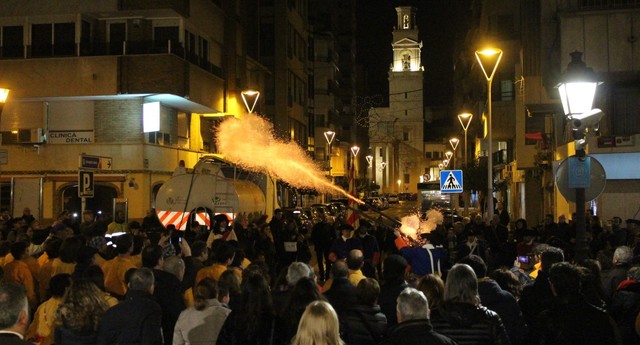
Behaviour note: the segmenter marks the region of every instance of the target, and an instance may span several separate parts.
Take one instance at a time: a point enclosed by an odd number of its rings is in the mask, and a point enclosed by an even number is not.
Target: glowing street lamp
[[[439,170],[443,170],[444,166],[443,163],[439,163],[438,166]]]
[[[329,173],[332,178],[333,179],[331,163],[331,145],[336,133],[333,131],[329,130],[324,132],[324,136],[327,142],[328,146],[328,157],[329,169]]]
[[[241,92],[241,96],[242,98],[248,113],[251,114],[253,111],[257,103],[258,99],[260,95],[260,92],[255,90],[245,90]]]
[[[451,146],[454,151],[456,150],[459,143],[459,139],[454,137],[449,140],[449,142]]]
[[[446,159],[442,161],[443,166],[446,168],[448,168],[449,161],[450,160]]]
[[[487,147],[488,183],[486,199],[487,219],[491,219],[494,211],[493,198],[493,173],[492,150],[492,102],[491,98],[492,88],[492,81],[503,54],[502,49],[491,48],[477,51],[476,50],[475,55],[480,66],[487,81],[487,96],[488,114],[487,123],[488,129],[487,140],[488,144]]]
[[[399,193],[401,189],[401,185],[402,181],[403,180],[399,179],[397,181],[398,188],[397,192]]]
[[[466,168],[467,162],[467,151],[468,153],[467,144],[467,131],[473,116],[472,114],[468,113],[462,113],[458,115],[459,122],[460,122],[463,129],[465,135],[464,146],[464,164]]]
[[[360,150],[360,147],[355,145],[351,147],[351,152],[354,158],[356,158]]]
[[[447,156],[447,160],[451,160],[452,156],[453,158],[453,153],[452,151],[449,151],[445,152],[445,154],[446,158]]]
[[[0,88],[0,116],[2,113],[2,111],[7,100],[10,90],[5,88]]]
[[[574,138],[576,152],[575,157],[569,157],[569,159],[577,159],[581,161],[586,160],[585,143],[586,131],[580,129],[581,125],[581,121],[588,117],[597,116],[602,116],[602,112],[597,109],[592,109],[593,102],[597,86],[602,83],[598,81],[593,69],[587,67],[582,60],[582,53],[575,51],[571,54],[571,61],[562,77],[562,81],[557,86],[565,114],[568,120],[572,120]],[[585,211],[586,193],[585,188],[575,188],[576,218],[576,230],[575,257],[576,263],[588,258],[589,246],[586,236],[586,218]],[[586,172],[588,177],[590,172]]]
[[[462,113],[457,116],[459,121],[460,122],[464,132],[464,167],[467,168],[467,156],[468,152],[467,143],[467,131],[471,121],[473,117],[473,115],[469,113]],[[469,205],[468,196],[468,192],[463,191],[464,205],[464,215],[467,216],[468,214],[468,203]]]
[[[369,169],[370,168],[372,167],[373,157],[372,155],[368,155],[365,157],[368,164]]]

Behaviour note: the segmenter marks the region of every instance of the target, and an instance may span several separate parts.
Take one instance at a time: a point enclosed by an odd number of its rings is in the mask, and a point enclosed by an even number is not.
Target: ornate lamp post
[[[492,81],[503,54],[502,49],[490,48],[488,49],[480,50],[475,52],[475,55],[482,69],[484,75],[487,81],[487,94],[488,114],[487,123],[488,127],[487,142],[488,182],[486,200],[486,209],[487,219],[492,219],[494,209],[493,200],[493,182],[492,141],[492,100],[491,96],[492,90]]]
[[[596,88],[599,83],[592,69],[587,67],[585,63],[581,60],[582,52],[576,52],[571,53],[571,61],[562,77],[562,81],[557,86],[559,92],[565,115],[571,122],[573,126],[573,133],[575,141],[575,148],[576,152],[575,157],[568,157],[583,162],[588,158],[585,151],[586,141],[586,131],[581,122],[587,118],[593,116],[597,116],[601,117],[602,113],[597,109],[592,109],[593,101],[595,97]],[[586,237],[585,188],[575,188],[576,198],[576,230],[575,261],[579,262],[584,259],[588,258],[588,254],[589,248]]]

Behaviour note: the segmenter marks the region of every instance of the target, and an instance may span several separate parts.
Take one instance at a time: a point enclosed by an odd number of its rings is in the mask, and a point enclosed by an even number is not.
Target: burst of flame
[[[322,193],[329,193],[338,192],[362,204],[363,202],[330,182],[316,165],[314,161],[294,142],[285,142],[274,137],[272,124],[261,117],[254,115],[248,114],[240,118],[229,118],[221,123],[216,133],[216,137],[219,151],[227,159],[250,170],[266,173],[284,181],[297,188],[312,188]]]

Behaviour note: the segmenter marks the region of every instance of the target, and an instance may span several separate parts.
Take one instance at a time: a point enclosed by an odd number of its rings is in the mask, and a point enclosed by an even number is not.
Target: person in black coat
[[[385,334],[387,327],[387,322],[386,317],[381,311],[381,307],[377,304],[380,291],[380,287],[377,281],[372,278],[367,278],[360,281],[356,288],[357,304],[347,310],[343,315],[340,321],[340,326],[342,337],[348,345],[372,345],[379,344]]]
[[[267,281],[261,274],[253,274],[243,280],[242,286],[242,293],[238,307],[231,312],[227,318],[220,332],[217,342],[218,345],[270,345],[285,344],[280,338],[281,335],[276,331],[276,316]]]
[[[5,345],[29,345],[33,344],[24,340],[23,339],[29,325],[29,308],[25,289],[22,285],[11,283],[0,283],[0,344]]]
[[[113,344],[133,344],[158,345],[163,344],[161,316],[162,312],[160,306],[153,298],[152,294],[154,290],[154,278],[153,271],[147,268],[142,268],[134,271],[129,279],[129,287],[125,300],[106,311],[103,315],[98,334],[98,344],[102,345]]]
[[[318,265],[319,279],[322,281],[329,279],[329,274],[331,267],[331,261],[329,261],[329,250],[336,236],[333,226],[329,222],[329,217],[325,216],[321,220],[313,226],[311,234],[311,240],[314,246]]]
[[[160,306],[162,310],[162,327],[165,344],[173,343],[173,333],[175,326],[180,314],[186,307],[182,292],[181,281],[173,274],[161,270],[164,262],[162,255],[162,248],[158,245],[151,245],[144,248],[142,254],[142,261],[143,267],[151,268],[155,279],[155,287],[153,296]]]
[[[635,330],[635,323],[637,315],[640,313],[640,267],[636,267],[629,268],[628,275],[628,279],[621,282],[613,296],[610,309],[611,315],[617,324],[619,326],[624,344],[640,344],[640,337]]]
[[[528,283],[524,286],[519,303],[520,308],[530,329],[535,327],[538,320],[538,315],[545,310],[552,306],[554,298],[551,289],[548,278],[548,272],[553,264],[564,261],[564,255],[561,249],[553,247],[547,247],[541,254],[541,266],[536,280]]]
[[[607,301],[610,301],[619,284],[627,278],[627,273],[631,265],[633,257],[633,253],[630,247],[626,246],[620,246],[615,249],[613,257],[613,266],[610,270],[602,271],[602,277],[605,295]]]
[[[381,309],[387,318],[387,324],[389,328],[397,323],[396,306],[396,300],[399,295],[408,285],[405,281],[405,274],[408,264],[405,258],[397,254],[393,254],[386,257],[383,264],[383,285],[382,283],[379,304]]]
[[[510,341],[512,345],[522,344],[525,342],[528,331],[524,318],[515,298],[512,294],[504,290],[493,280],[487,277],[487,268],[485,263],[479,256],[471,255],[462,259],[460,263],[468,264],[474,271],[478,279],[478,291],[481,303],[490,310],[495,311],[500,317],[509,336]]]
[[[423,293],[415,289],[408,287],[401,292],[397,299],[397,304],[398,324],[389,330],[389,333],[382,345],[393,345],[397,344],[410,345],[414,344],[447,345],[458,344],[451,339],[434,331],[429,319],[429,310],[427,300]]]
[[[556,345],[573,344],[592,345],[599,344],[622,344],[618,329],[613,320],[605,311],[586,302],[581,293],[580,273],[578,269],[569,263],[561,262],[553,265],[549,271],[549,279],[555,299],[552,305],[539,316],[538,326],[533,332],[531,338],[534,344],[552,344]]]
[[[288,295],[288,299],[285,301],[284,306],[278,316],[277,325],[277,330],[283,340],[287,342],[293,338],[297,331],[299,322],[308,304],[314,301],[326,301],[326,298],[320,293],[314,280],[308,277],[303,277],[296,282]]]
[[[497,345],[510,344],[509,339],[500,317],[494,312],[481,305],[479,300],[477,278],[472,268],[466,264],[455,264],[449,272],[445,285],[444,302],[440,307],[438,312],[431,316],[431,322],[435,331],[452,339],[460,344],[493,344]]]
[[[348,278],[349,271],[347,265],[344,261],[338,261],[332,265],[332,283],[330,288],[324,292],[324,295],[335,310],[339,317],[350,307],[356,304],[357,299],[356,296],[356,289]]]

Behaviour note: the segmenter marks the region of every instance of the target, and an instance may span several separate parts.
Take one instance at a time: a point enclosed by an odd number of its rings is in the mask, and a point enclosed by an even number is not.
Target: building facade
[[[213,129],[222,116],[238,116],[245,111],[239,92],[247,87],[263,89],[266,71],[260,63],[247,57],[243,19],[246,4],[242,1],[179,0],[158,2],[136,1],[74,1],[56,2],[34,0],[30,1],[6,1],[0,4],[1,49],[0,58],[0,82],[12,91],[1,117],[2,147],[7,158],[2,167],[1,205],[19,216],[24,207],[29,207],[37,218],[51,221],[62,209],[77,213],[81,210],[78,189],[79,156],[84,155],[102,157],[111,164],[95,171],[95,198],[87,198],[87,208],[111,214],[115,202],[127,203],[128,219],[142,219],[155,204],[154,196],[160,185],[167,181],[182,159],[190,168],[204,155],[217,152]],[[158,106],[156,129],[145,133],[144,105],[156,102]]]

